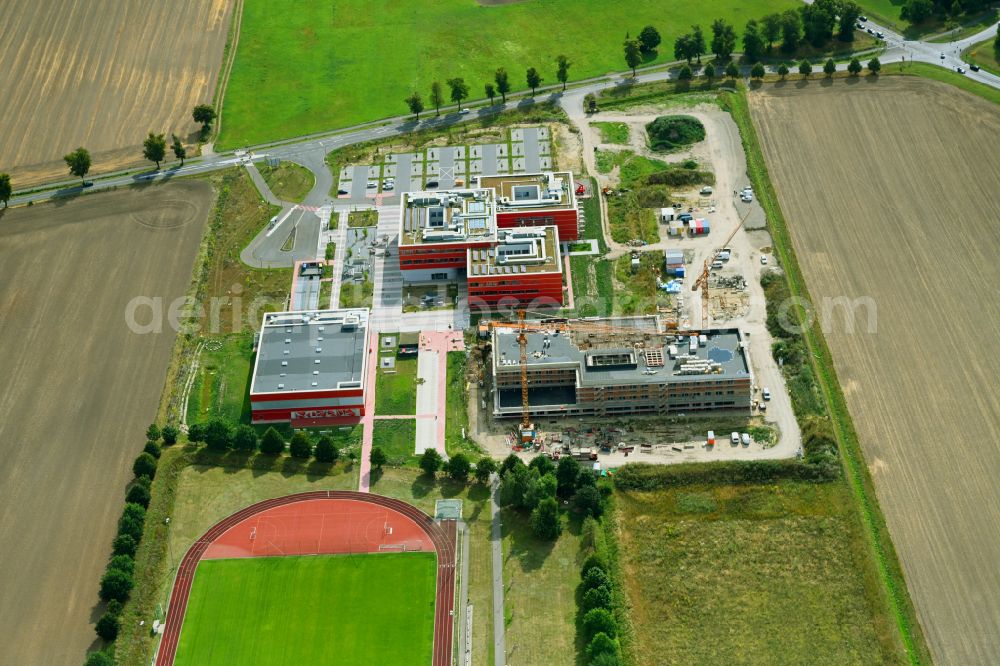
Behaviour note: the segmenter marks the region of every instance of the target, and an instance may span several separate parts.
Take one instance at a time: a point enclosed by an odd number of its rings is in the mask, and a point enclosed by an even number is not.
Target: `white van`
[[[735,432],[731,432],[731,443],[734,445],[738,445],[740,442],[740,438],[739,433]]]
[[[768,401],[771,399],[771,394],[768,388],[763,388],[762,390],[762,394],[763,400]]]

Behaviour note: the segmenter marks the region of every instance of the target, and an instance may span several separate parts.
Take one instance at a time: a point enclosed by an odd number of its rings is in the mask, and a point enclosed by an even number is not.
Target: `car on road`
[[[93,186],[95,182],[89,181],[85,181],[81,184],[83,188],[88,188]]]
[[[472,113],[470,108],[462,108],[460,112],[460,114],[464,115]]]
[[[944,52],[941,52],[940,55],[940,59],[944,60],[945,58],[946,57]]]
[[[393,178],[384,178],[382,185],[383,190],[394,190],[395,182]]]
[[[868,27],[867,32],[868,34],[873,35],[875,34],[875,31],[873,29],[869,28]]]
[[[959,66],[956,66],[956,72],[961,74],[965,74],[967,72],[966,71],[963,67]]]
[[[700,194],[705,195],[709,195],[713,193],[713,188],[709,186],[705,186],[700,189]]]
[[[767,265],[768,263],[768,257],[765,255],[761,255],[760,259],[760,263],[763,265]]]
[[[974,63],[969,65],[970,69],[975,72],[976,72],[980,71],[980,67],[976,64],[975,65]]]
[[[763,388],[762,391],[762,396],[764,401],[769,401],[771,398],[771,394],[769,388]]]
[[[864,22],[868,21],[867,16],[863,15],[861,16],[860,17],[860,21]]]
[[[860,22],[859,21],[856,25],[856,28],[863,31],[865,28],[864,29],[864,24]]]
[[[884,39],[884,33],[880,31],[876,31],[875,35],[877,39]]]
[[[741,201],[745,203],[750,203],[753,201],[753,197],[752,193],[744,191],[740,196]]]

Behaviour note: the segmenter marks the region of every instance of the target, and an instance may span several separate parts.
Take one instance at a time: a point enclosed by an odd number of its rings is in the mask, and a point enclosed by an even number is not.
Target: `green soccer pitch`
[[[430,663],[432,655],[436,562],[434,553],[403,553],[395,554],[272,557],[207,560],[198,564],[174,662],[180,666],[249,664],[268,666],[295,664],[377,664],[388,666]]]

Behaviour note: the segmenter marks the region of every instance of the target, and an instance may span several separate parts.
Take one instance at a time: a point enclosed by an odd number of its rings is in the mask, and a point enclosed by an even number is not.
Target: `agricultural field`
[[[1000,107],[942,83],[898,77],[881,77],[820,85],[771,87],[750,93],[750,106],[798,257],[820,316],[833,359],[920,621],[935,660],[943,664],[999,663],[1000,645],[993,638],[1000,627],[1000,572],[994,564],[1000,556],[1000,491],[995,483],[1000,465],[991,443],[1000,439],[1000,403],[995,388],[1000,359],[991,349],[992,334],[1000,324],[1000,311],[986,293],[1000,278],[996,252],[1000,245],[1000,203],[993,186],[1000,181]],[[845,307],[824,310],[824,300],[837,298],[856,304],[853,328]]]
[[[17,188],[55,177],[69,177],[62,155],[81,145],[92,151],[94,173],[143,162],[141,142],[150,131],[176,133],[187,143],[196,143],[199,127],[190,116],[195,104],[212,102],[230,23],[231,0],[178,0],[171,2],[149,2],[138,0],[95,0],[85,3],[68,3],[55,0],[15,0],[4,4],[4,38],[0,47],[0,132],[0,170],[10,172]]]
[[[882,605],[866,587],[866,545],[847,485],[841,481],[822,484],[784,482],[768,485],[689,485],[655,492],[617,492],[620,560],[635,633],[635,658],[641,664],[795,663],[866,664],[903,663],[904,657],[887,637],[894,635],[890,619],[874,610]]]
[[[507,69],[513,90],[527,89],[524,73],[529,66],[538,68],[546,84],[556,84],[555,57],[564,53],[573,63],[569,76],[577,79],[625,69],[621,43],[626,32],[635,35],[648,23],[658,27],[663,38],[657,54],[649,58],[649,63],[672,61],[674,38],[697,22],[706,30],[715,18],[724,18],[741,27],[748,19],[799,6],[792,0],[718,0],[707,6],[675,0],[657,4],[632,0],[623,4],[588,0],[561,7],[545,1],[444,0],[430,4],[415,1],[370,3],[362,0],[339,2],[334,13],[327,2],[283,0],[246,0],[237,52],[225,98],[220,146],[231,147],[317,132],[407,112],[403,99],[415,90],[428,97],[432,81],[464,76],[473,99],[484,97],[483,86],[499,66]]]
[[[252,663],[260,665],[340,663],[377,663],[389,666],[426,662],[432,651],[436,562],[434,553],[384,553],[355,555],[243,558],[201,561],[197,569],[176,656],[177,663],[213,665]]]
[[[143,445],[146,426],[154,419],[175,337],[164,313],[161,332],[134,333],[125,322],[130,301],[138,297],[163,300],[164,308],[185,293],[214,195],[208,183],[187,181],[92,195],[4,212],[0,217],[0,357],[5,360],[7,380],[0,388],[0,441],[9,443],[0,462],[0,529],[8,540],[0,573],[0,621],[9,633],[4,660],[14,664],[79,665],[95,639],[92,626],[98,587],[122,505],[123,487],[132,474],[131,463]],[[137,324],[155,322],[148,306],[134,313]]]

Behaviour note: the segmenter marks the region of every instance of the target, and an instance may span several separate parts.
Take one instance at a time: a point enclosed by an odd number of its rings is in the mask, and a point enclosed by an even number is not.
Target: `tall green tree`
[[[156,169],[159,170],[160,163],[165,158],[167,146],[164,134],[155,134],[150,131],[143,143],[143,156],[156,164]]]
[[[832,58],[829,58],[824,64],[823,70],[827,77],[832,77],[836,70],[836,64]]]
[[[617,655],[617,643],[605,633],[601,632],[594,636],[587,648],[588,655],[592,660],[603,655]]]
[[[628,39],[623,43],[625,63],[631,70],[634,78],[636,74],[636,68],[642,61],[641,49],[639,41],[635,39]]]
[[[187,154],[186,149],[181,140],[176,134],[172,134],[172,142],[171,147],[176,159],[179,159],[181,163],[180,166],[183,167]]]
[[[852,58],[847,68],[849,73],[853,76],[857,76],[861,72],[863,68],[860,62],[857,58]]]
[[[750,74],[751,78],[756,79],[761,79],[765,76],[766,72],[765,68],[763,64],[758,62],[752,66]]]
[[[102,600],[107,601],[116,600],[122,602],[126,601],[130,592],[134,585],[134,581],[132,575],[116,569],[111,569],[105,573],[100,582],[99,596]]]
[[[853,42],[855,33],[855,26],[857,21],[861,15],[861,9],[858,4],[850,0],[845,0],[840,3],[838,10],[838,37],[840,41],[847,42]]]
[[[712,25],[712,35],[711,50],[719,59],[724,61],[729,59],[735,49],[737,42],[737,36],[733,26],[729,24],[723,19],[716,19]]]
[[[248,424],[241,424],[235,428],[233,435],[232,444],[234,450],[244,453],[255,453],[259,444],[259,440],[255,429]]]
[[[581,472],[581,468],[576,458],[565,456],[560,458],[556,471],[558,495],[563,498],[569,498],[573,493],[575,489],[577,479]]]
[[[758,23],[754,20],[749,20],[746,25],[743,37],[743,52],[747,62],[757,62],[764,51],[764,39],[760,31]]]
[[[802,25],[801,16],[798,11],[789,9],[782,14],[782,51],[786,53],[792,53],[798,48],[802,38]]]
[[[652,25],[648,25],[641,31],[638,38],[643,52],[646,53],[650,53],[654,52],[661,42],[661,36],[657,29]]]
[[[69,168],[71,174],[78,177],[83,181],[91,166],[91,158],[88,150],[82,147],[78,148],[64,156],[64,160]]]
[[[120,630],[120,621],[118,617],[110,613],[105,613],[99,619],[95,625],[95,632],[99,637],[108,642],[114,641],[117,637]]]
[[[269,427],[264,433],[260,441],[260,449],[262,453],[274,456],[281,454],[285,448],[285,441],[279,432],[273,427]]]
[[[205,443],[208,449],[217,452],[223,452],[229,449],[232,443],[232,430],[229,424],[220,418],[213,418],[206,423],[205,428]]]
[[[868,62],[867,67],[870,73],[874,75],[878,75],[881,69],[881,63],[877,57],[874,57]]]
[[[686,60],[689,65],[690,65],[694,57],[694,51],[691,45],[692,37],[688,34],[684,34],[677,37],[674,44],[674,56],[676,60]]]
[[[443,463],[443,459],[436,449],[428,448],[423,453],[420,458],[419,465],[423,472],[429,476],[434,476],[436,472],[440,469]]]
[[[765,16],[761,21],[761,33],[767,44],[767,50],[769,54],[773,50],[773,44],[782,36],[782,30],[783,20],[781,15],[777,13],[772,13]]]
[[[312,443],[308,435],[305,431],[299,430],[294,433],[290,441],[289,446],[290,455],[294,458],[301,459],[308,459],[312,454]]]
[[[777,72],[783,81],[789,73],[789,67],[784,63],[780,63],[777,69]]]
[[[490,456],[482,456],[476,464],[475,475],[476,480],[482,484],[488,483],[490,477],[493,472],[495,472],[497,467],[495,462]]]
[[[369,458],[370,464],[374,469],[379,470],[389,461],[387,455],[381,447],[376,446],[372,448]]]
[[[808,59],[803,59],[799,64],[798,71],[804,78],[808,78],[812,72],[812,66]]]
[[[424,110],[424,104],[421,96],[418,92],[414,92],[404,100],[408,107],[410,112],[415,115],[416,119],[419,120],[420,113]]]
[[[486,95],[490,100],[490,105],[493,106],[495,97],[497,93],[494,83],[486,83],[484,87],[484,91]]]
[[[819,48],[826,44],[832,36],[838,10],[837,4],[839,0],[815,0],[810,4],[803,5],[799,9],[802,19],[803,32],[807,41],[814,47]]]
[[[707,51],[706,41],[700,25],[691,25],[691,48],[699,64],[701,63],[701,56],[705,54]]]
[[[212,124],[217,117],[214,107],[208,104],[199,104],[194,107],[192,113],[192,117],[194,121],[202,125],[202,136],[206,135],[210,129]]]
[[[314,451],[314,456],[317,461],[323,463],[332,463],[336,461],[339,456],[339,452],[332,439],[327,436],[321,436],[317,442]]]
[[[434,81],[431,86],[430,103],[435,107],[436,115],[440,115],[440,107],[444,102],[443,89],[441,83],[437,81]]]
[[[563,91],[565,91],[568,80],[568,74],[571,63],[565,55],[559,55],[556,60],[557,64],[557,80],[563,85]]]
[[[13,190],[10,175],[6,173],[0,173],[0,200],[2,200],[4,204],[4,208],[7,208],[9,200],[13,194]]]
[[[464,482],[467,480],[472,468],[471,462],[465,454],[461,453],[457,453],[450,457],[445,466],[445,470],[450,477],[457,481]]]
[[[496,89],[501,95],[503,104],[506,104],[506,95],[511,90],[508,73],[506,72],[504,68],[498,68],[494,74],[494,81],[496,84]]]
[[[456,103],[456,109],[460,107],[462,101],[469,97],[469,88],[462,77],[455,77],[447,81],[450,91],[450,98],[452,102]]]
[[[584,615],[582,622],[586,639],[588,642],[598,633],[602,632],[613,638],[617,636],[618,626],[613,616],[607,609],[601,608],[593,608]]]
[[[553,498],[546,498],[541,500],[532,512],[531,517],[531,525],[534,535],[538,538],[548,540],[553,540],[557,538],[561,532],[562,527],[560,520],[557,501]]]
[[[142,452],[135,460],[133,466],[133,472],[136,478],[146,476],[152,479],[155,475],[157,464],[156,459],[148,453]]]
[[[529,67],[526,72],[526,82],[531,91],[532,96],[534,96],[536,90],[543,80],[539,72],[533,67]]]

